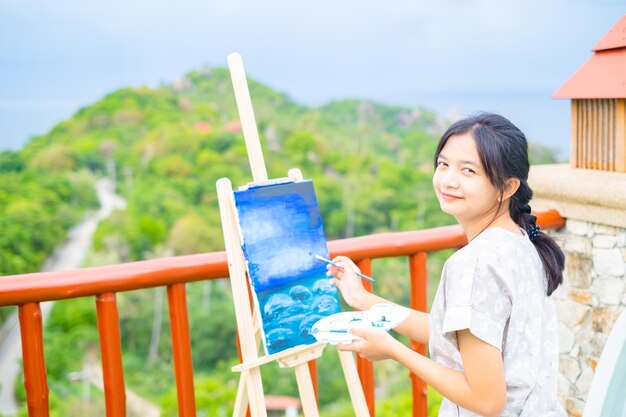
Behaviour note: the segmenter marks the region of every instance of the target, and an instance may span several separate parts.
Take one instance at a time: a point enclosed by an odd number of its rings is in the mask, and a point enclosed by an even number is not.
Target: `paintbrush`
[[[317,329],[316,328],[317,332],[334,333],[347,333],[350,331],[347,329]]]
[[[310,255],[317,259],[327,263],[334,266],[339,267],[336,263],[329,259],[323,257],[317,254],[310,252],[309,251],[309,255]],[[364,279],[368,280],[372,282],[375,282],[375,278],[374,280],[373,278],[363,274],[355,271],[355,274],[360,277]]]

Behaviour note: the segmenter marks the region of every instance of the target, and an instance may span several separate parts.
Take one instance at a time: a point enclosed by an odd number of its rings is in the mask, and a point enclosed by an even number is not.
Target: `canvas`
[[[317,320],[341,311],[336,288],[330,284],[326,272],[326,263],[315,258],[310,254],[318,254],[324,257],[329,256],[322,222],[312,180],[258,186],[252,186],[248,189],[233,192],[241,235],[243,251],[256,305],[260,312],[262,337],[266,354],[273,354],[295,346],[314,343],[316,339],[311,335],[311,327]]]

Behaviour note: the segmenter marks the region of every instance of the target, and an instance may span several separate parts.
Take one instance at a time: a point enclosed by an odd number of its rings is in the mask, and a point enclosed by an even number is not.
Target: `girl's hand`
[[[335,276],[329,281],[338,288],[347,304],[356,309],[364,310],[370,307],[369,303],[365,303],[366,298],[371,294],[367,291],[363,285],[362,279],[355,274],[355,272],[360,272],[359,268],[356,266],[352,260],[344,256],[339,256],[332,259],[336,266],[327,264],[327,276]]]
[[[350,328],[350,333],[363,339],[355,341],[349,344],[338,344],[337,347],[340,351],[352,351],[357,353],[363,358],[372,361],[382,360],[391,358],[391,353],[393,350],[393,346],[399,342],[395,339],[386,331],[379,329]]]

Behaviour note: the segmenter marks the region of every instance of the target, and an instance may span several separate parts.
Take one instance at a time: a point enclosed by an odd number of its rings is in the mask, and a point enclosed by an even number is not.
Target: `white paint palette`
[[[344,312],[338,313],[322,318],[314,324],[311,329],[311,334],[319,341],[335,345],[340,344],[348,344],[361,339],[357,336],[350,334],[348,329],[355,328],[362,328],[379,329],[388,331],[401,323],[411,314],[409,309],[401,306],[389,304],[376,304],[368,310],[362,311]]]

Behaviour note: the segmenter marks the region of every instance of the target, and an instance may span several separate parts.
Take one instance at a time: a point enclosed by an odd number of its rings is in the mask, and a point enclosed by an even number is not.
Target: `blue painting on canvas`
[[[234,192],[235,201],[241,234],[243,251],[255,299],[261,314],[263,340],[267,355],[300,345],[315,343],[315,339],[310,333],[311,327],[317,320],[340,311],[339,301],[336,288],[330,284],[326,272],[326,264],[314,258],[311,253],[329,257],[323,226],[312,180],[252,187],[246,190]]]

